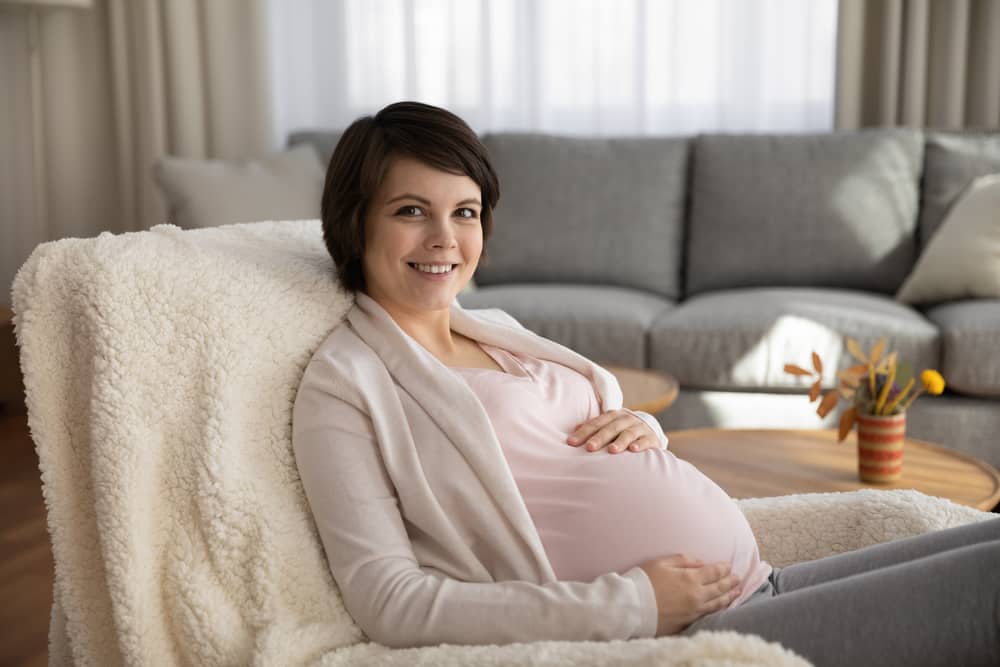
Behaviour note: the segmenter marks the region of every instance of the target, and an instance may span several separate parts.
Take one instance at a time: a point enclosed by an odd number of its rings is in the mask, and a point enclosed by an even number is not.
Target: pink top
[[[563,581],[589,581],[608,572],[622,573],[648,559],[679,553],[710,563],[729,560],[733,572],[742,578],[742,592],[729,607],[743,603],[768,577],[773,568],[760,558],[754,534],[738,506],[724,491],[691,464],[662,449],[611,454],[604,449],[593,452],[565,443],[577,425],[601,414],[594,388],[585,376],[561,364],[511,352],[480,342],[480,346],[505,370],[452,367],[467,383],[485,408],[556,576]]]

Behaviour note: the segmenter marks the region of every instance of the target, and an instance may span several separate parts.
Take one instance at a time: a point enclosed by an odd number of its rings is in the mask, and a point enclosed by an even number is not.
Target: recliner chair
[[[358,665],[469,664],[743,664],[808,665],[802,658],[758,637],[726,632],[615,642],[539,642],[497,646],[443,646],[395,650],[368,642],[346,611],[329,571],[298,477],[290,442],[292,405],[299,378],[313,351],[350,307],[351,298],[337,287],[317,220],[252,223],[189,231],[165,224],[144,232],[55,241],[39,246],[17,275],[13,297],[31,432],[38,450],[56,570],[50,633],[50,664]],[[739,501],[758,538],[762,557],[777,566],[993,516],[913,491],[868,491],[803,495]]]

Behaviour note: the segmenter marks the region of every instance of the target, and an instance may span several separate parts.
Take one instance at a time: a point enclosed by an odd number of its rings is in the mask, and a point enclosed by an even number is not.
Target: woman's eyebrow
[[[404,193],[388,200],[385,205],[388,205],[396,201],[406,199],[413,199],[418,201],[427,206],[431,206],[431,201],[423,197],[410,193]],[[480,200],[473,198],[467,198],[455,204],[456,206],[468,204],[474,204],[482,206]]]

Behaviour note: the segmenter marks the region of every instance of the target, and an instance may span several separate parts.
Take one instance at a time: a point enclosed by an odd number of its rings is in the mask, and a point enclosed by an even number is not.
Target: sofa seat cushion
[[[647,367],[647,332],[654,321],[675,306],[673,302],[653,294],[625,288],[590,285],[540,284],[516,284],[512,285],[481,287],[458,295],[458,302],[466,309],[498,307],[506,311],[526,327],[540,335],[560,343],[597,362],[641,368]]]
[[[762,286],[800,286],[845,288],[887,293],[895,292],[915,261],[919,179],[923,144],[921,133],[910,130],[866,130],[851,132],[804,135],[703,135],[694,143],[686,282],[686,295],[714,290]]]
[[[786,362],[809,366],[811,350],[818,352],[824,362],[824,384],[830,388],[836,384],[835,370],[854,364],[844,345],[844,335],[857,339],[864,349],[869,349],[881,337],[886,337],[889,350],[897,351],[900,360],[910,362],[914,368],[937,367],[939,359],[938,329],[917,311],[886,296],[828,288],[748,288],[707,293],[691,298],[659,317],[650,330],[650,367],[673,374],[683,387],[707,389],[765,389],[806,387],[809,378],[799,378],[783,373]]]
[[[494,225],[489,245],[490,261],[480,265],[475,277],[478,285],[491,285],[517,282],[602,284],[634,287],[677,299],[680,295],[685,201],[690,140],[661,137],[603,138],[554,136],[541,134],[498,133],[483,136],[501,184],[502,194],[494,214]]]
[[[968,395],[990,397],[1000,397],[1000,299],[976,299],[943,304],[929,309],[925,315],[940,328],[942,341],[942,372],[949,389]]]

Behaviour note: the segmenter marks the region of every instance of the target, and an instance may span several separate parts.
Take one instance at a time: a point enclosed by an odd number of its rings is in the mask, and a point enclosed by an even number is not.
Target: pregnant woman
[[[485,148],[465,122],[443,109],[405,101],[354,122],[343,134],[329,165],[322,202],[323,233],[341,286],[356,295],[352,309],[315,352],[302,378],[293,412],[293,443],[298,469],[334,577],[349,613],[370,639],[389,646],[627,639],[726,628],[780,642],[819,664],[1000,664],[1000,521],[986,521],[778,569],[761,560],[754,535],[735,502],[696,468],[674,456],[655,417],[622,408],[622,393],[613,375],[575,352],[526,330],[502,310],[464,311],[456,299],[483,258],[500,189]]]

